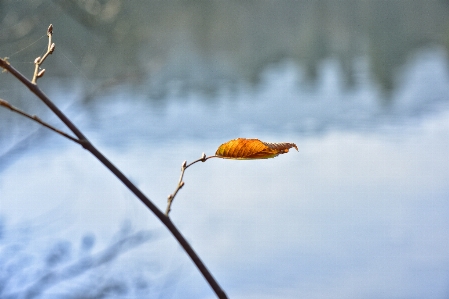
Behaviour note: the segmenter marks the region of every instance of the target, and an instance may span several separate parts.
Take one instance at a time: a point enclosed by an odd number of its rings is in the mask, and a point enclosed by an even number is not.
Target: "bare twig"
[[[34,84],[36,84],[38,78],[42,77],[45,73],[45,69],[39,70],[41,65],[50,54],[52,54],[55,48],[55,44],[53,42],[52,44],[53,26],[54,25],[50,24],[47,30],[47,36],[49,37],[47,50],[43,57],[37,57],[34,62],[35,66],[35,68],[32,81],[30,81]]]
[[[20,81],[33,93],[47,105],[52,111],[76,136],[80,144],[93,155],[106,167],[133,193],[140,199],[142,203],[148,207],[162,223],[163,223],[176,239],[186,252],[219,298],[227,298],[227,296],[191,246],[169,218],[160,210],[114,165],[97,149],[71,121],[40,89],[35,83],[39,73],[35,71],[35,79],[33,76],[33,81],[30,81],[11,65],[6,58],[0,58],[0,67],[9,72]],[[51,43],[52,28],[51,24],[46,34],[49,36],[49,48],[46,54],[43,58],[45,59],[54,49],[54,43]],[[40,58],[35,62],[40,64],[44,61]],[[189,166],[203,159],[193,162]]]
[[[29,114],[12,105],[8,102],[2,99],[0,99],[0,106],[2,106],[11,110],[12,111],[17,113],[38,123],[63,136],[81,145],[81,141],[56,128],[45,122],[41,120],[38,116]]]
[[[165,214],[168,218],[168,215],[171,210],[171,206],[174,199],[178,192],[184,185],[183,177],[186,169],[192,165],[198,162],[204,162],[209,159],[213,158],[218,156],[212,156],[206,157],[206,153],[203,153],[201,158],[194,161],[187,165],[187,161],[184,161],[181,167],[181,174],[179,179],[178,184],[174,192],[168,196],[167,203],[168,201],[167,206]]]

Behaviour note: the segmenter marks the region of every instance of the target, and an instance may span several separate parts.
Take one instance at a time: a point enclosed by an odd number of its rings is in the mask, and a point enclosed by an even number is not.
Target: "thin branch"
[[[54,25],[50,24],[47,30],[47,36],[49,37],[47,50],[43,57],[37,57],[34,62],[35,66],[35,68],[32,81],[30,81],[34,84],[36,84],[38,78],[42,77],[45,73],[45,69],[43,69],[39,71],[40,67],[40,66],[50,54],[52,54],[55,48],[55,44],[53,42],[52,44],[53,26]]]
[[[6,58],[0,58],[0,67],[10,73],[20,81],[33,93],[47,105],[52,111],[78,138],[79,142],[84,148],[90,152],[106,167],[137,197],[141,200],[141,202],[149,208],[155,215],[167,228],[173,235],[189,256],[216,294],[218,298],[222,299],[227,298],[227,296],[191,246],[169,218],[150,201],[131,181],[96,148],[70,120],[40,89],[34,82],[30,81],[11,65]],[[52,26],[49,26],[48,32],[50,48],[54,49],[54,45],[51,41],[52,31]],[[38,62],[42,63],[41,58]],[[48,54],[43,57],[48,57]]]
[[[45,127],[46,127],[55,132],[79,144],[82,144],[81,141],[56,128],[45,122],[41,120],[38,116],[29,114],[12,105],[8,102],[0,98],[0,106],[2,106],[11,110],[12,111],[17,113],[38,123]]]
[[[202,161],[200,162],[204,162],[209,159],[214,158],[218,158],[218,156],[212,156],[206,157],[205,153],[203,153],[201,158],[192,162],[189,164],[185,166],[185,170],[186,169],[196,163]]]
[[[203,153],[201,158],[194,161],[187,165],[187,161],[184,161],[181,167],[181,174],[179,179],[178,184],[174,192],[168,196],[167,202],[167,206],[165,214],[168,218],[169,213],[171,210],[171,206],[174,199],[178,192],[185,184],[183,180],[184,174],[186,169],[192,165],[198,162],[204,162],[209,159],[213,158],[218,156],[212,156],[206,157],[206,153]]]

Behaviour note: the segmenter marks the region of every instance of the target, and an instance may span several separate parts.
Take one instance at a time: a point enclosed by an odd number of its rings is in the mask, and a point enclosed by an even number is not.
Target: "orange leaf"
[[[295,143],[273,143],[263,142],[257,139],[252,139],[238,138],[229,141],[221,145],[217,150],[215,154],[218,158],[235,159],[262,159],[273,158],[281,154],[287,153],[289,149],[294,147],[297,151],[298,149]]]

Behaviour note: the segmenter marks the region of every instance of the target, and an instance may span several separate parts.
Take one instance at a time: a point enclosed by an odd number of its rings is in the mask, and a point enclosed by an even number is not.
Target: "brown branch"
[[[60,130],[41,120],[38,116],[29,114],[12,105],[8,102],[2,99],[0,99],[0,106],[10,109],[10,110],[19,114],[40,124],[45,127],[46,127],[55,132],[79,144],[82,144],[82,142],[76,138],[75,138]]]
[[[11,65],[6,58],[0,58],[0,67],[9,72],[20,81],[34,94],[46,104],[52,111],[77,137],[82,147],[90,152],[106,167],[133,193],[140,199],[142,203],[150,209],[155,215],[167,228],[173,235],[189,256],[216,294],[219,299],[227,298],[227,296],[191,246],[169,218],[150,201],[132,182],[95,147],[71,121],[40,89],[36,84],[36,76],[34,82],[30,81]],[[54,51],[54,45],[51,41],[52,32],[52,28],[51,24],[48,31],[50,50]],[[38,63],[42,63],[43,59],[39,59]],[[48,50],[44,58],[48,56]],[[189,166],[193,164],[192,162]]]
[[[174,199],[178,192],[185,184],[183,180],[183,177],[186,169],[192,165],[198,162],[204,162],[209,159],[213,158],[218,156],[212,156],[206,157],[206,153],[203,153],[201,158],[194,161],[187,165],[187,161],[184,161],[181,167],[181,174],[179,179],[178,184],[174,192],[168,196],[167,202],[167,206],[165,214],[168,218],[168,215],[171,210],[171,206]]]

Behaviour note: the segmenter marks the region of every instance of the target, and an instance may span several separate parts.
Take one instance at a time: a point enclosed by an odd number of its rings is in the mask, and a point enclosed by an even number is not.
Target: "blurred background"
[[[37,84],[114,163],[158,206],[165,211],[166,197],[175,190],[182,162],[200,159],[202,151],[212,156],[220,144],[237,137],[256,138],[270,142],[295,142],[299,149],[271,160],[239,161],[212,159],[186,170],[185,185],[174,201],[170,217],[193,246],[230,298],[449,298],[449,0],[368,0],[232,1],[192,0],[181,1],[107,0],[22,1],[0,0],[0,55],[31,79],[34,59],[46,52],[48,24],[53,24],[56,50],[42,65],[47,71]],[[214,298],[214,293],[170,234],[140,202],[92,156],[77,145],[8,110],[0,108],[0,298]],[[8,73],[0,73],[0,98],[61,128],[66,129],[38,99]]]

